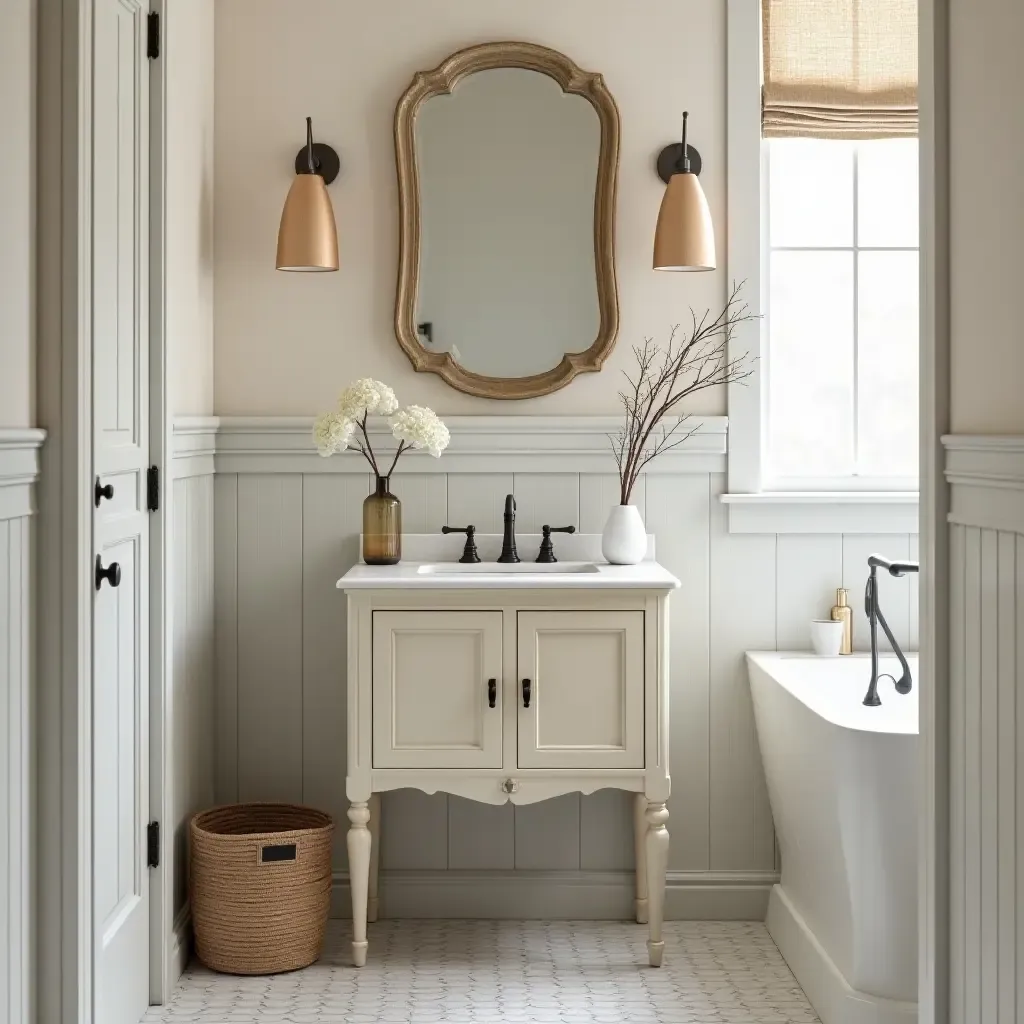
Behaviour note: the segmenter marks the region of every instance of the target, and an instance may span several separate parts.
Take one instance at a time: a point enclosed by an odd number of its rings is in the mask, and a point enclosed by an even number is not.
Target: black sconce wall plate
[[[331,184],[336,178],[340,170],[340,159],[337,152],[328,144],[317,142],[312,144],[315,173],[319,174],[327,185]],[[298,152],[295,159],[295,174],[309,174],[307,145],[304,145]]]
[[[681,168],[682,142],[676,142],[665,147],[659,154],[657,160],[657,172],[662,181],[667,184],[674,173],[678,172]],[[702,161],[699,153],[694,147],[687,145],[687,153],[690,163],[690,171],[696,175],[700,174],[702,167]]]

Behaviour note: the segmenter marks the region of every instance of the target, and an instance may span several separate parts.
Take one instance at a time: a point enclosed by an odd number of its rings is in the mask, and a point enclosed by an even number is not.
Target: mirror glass
[[[594,344],[602,325],[595,265],[595,193],[598,177],[602,127],[597,111],[585,96],[567,92],[548,74],[517,67],[500,67],[470,73],[448,94],[431,95],[416,112],[415,134],[420,206],[420,260],[415,312],[416,338],[427,353],[449,354],[456,364],[473,373],[496,378],[521,378],[553,370],[567,353],[585,352]]]

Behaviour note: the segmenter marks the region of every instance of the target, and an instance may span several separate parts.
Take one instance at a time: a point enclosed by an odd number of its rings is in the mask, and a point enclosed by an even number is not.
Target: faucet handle
[[[542,526],[542,542],[538,556],[536,560],[537,563],[553,563],[558,561],[554,554],[553,544],[551,538],[551,533],[561,533],[572,534],[576,532],[576,527],[571,525],[564,527],[552,527],[546,524]]]
[[[442,534],[463,533],[466,535],[466,541],[462,557],[459,559],[460,563],[479,563],[481,560],[479,556],[475,542],[475,525],[458,528],[445,525],[441,529]]]

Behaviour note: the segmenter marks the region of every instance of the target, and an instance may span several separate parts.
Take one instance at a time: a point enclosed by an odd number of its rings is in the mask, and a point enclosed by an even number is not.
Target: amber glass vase
[[[396,565],[401,559],[401,505],[399,499],[389,491],[390,477],[377,477],[375,492],[365,499],[363,505],[363,526],[362,549],[364,563],[374,565]]]

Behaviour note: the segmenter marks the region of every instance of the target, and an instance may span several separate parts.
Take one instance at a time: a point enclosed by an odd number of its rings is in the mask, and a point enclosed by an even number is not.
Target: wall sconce
[[[686,143],[688,112],[683,112],[682,142],[666,146],[659,155],[657,163],[658,174],[667,185],[659,212],[654,242],[653,269],[666,271],[705,271],[715,269],[716,259],[713,226],[707,202],[698,179],[702,164],[699,153]]]
[[[334,149],[323,143],[313,144],[311,118],[306,117],[307,143],[296,156],[295,165],[296,175],[284,204],[278,235],[276,266],[277,270],[313,272],[339,270],[337,227],[332,206],[326,186],[336,178],[340,168],[339,157]]]

